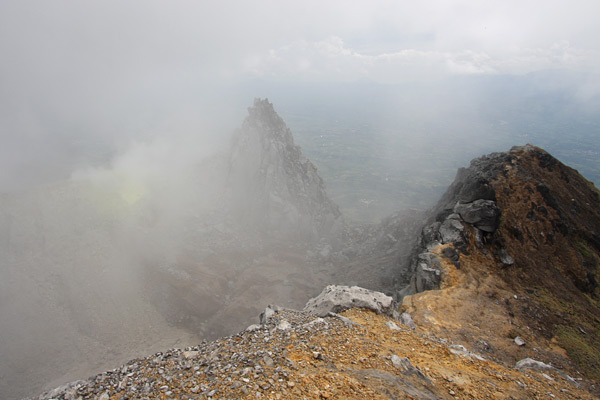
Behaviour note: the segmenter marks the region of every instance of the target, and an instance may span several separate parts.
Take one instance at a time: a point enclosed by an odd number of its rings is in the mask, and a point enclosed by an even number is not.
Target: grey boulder
[[[379,314],[394,316],[396,305],[393,298],[382,293],[365,289],[357,286],[350,287],[346,286],[329,285],[316,297],[309,300],[303,310],[319,317],[324,317],[332,313],[338,313],[351,308],[356,307],[372,310]]]
[[[455,213],[459,214],[462,220],[472,225],[485,232],[492,233],[498,228],[500,214],[500,210],[494,201],[479,199],[469,203],[458,203],[454,209]]]
[[[553,367],[552,366],[539,361],[535,360],[531,358],[526,358],[517,362],[515,366],[516,369],[527,369],[542,370],[546,370],[553,369]]]

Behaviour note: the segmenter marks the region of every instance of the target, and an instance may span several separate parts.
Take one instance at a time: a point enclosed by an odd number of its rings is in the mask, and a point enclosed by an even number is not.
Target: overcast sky
[[[600,3],[596,0],[444,1],[218,1],[51,1],[3,0],[0,4],[0,189],[16,187],[16,180],[33,181],[45,174],[55,176],[62,167],[67,174],[72,165],[63,165],[62,160],[76,160],[79,153],[103,152],[110,142],[117,150],[133,138],[159,132],[185,136],[201,127],[209,131],[217,113],[205,104],[219,95],[221,86],[233,87],[252,77],[279,82],[320,82],[369,80],[381,83],[432,80],[449,76],[476,74],[519,74],[548,69],[565,69],[584,74],[600,70]],[[225,119],[230,110],[219,109]],[[226,97],[215,102],[227,104]],[[197,111],[204,107],[205,116]]]

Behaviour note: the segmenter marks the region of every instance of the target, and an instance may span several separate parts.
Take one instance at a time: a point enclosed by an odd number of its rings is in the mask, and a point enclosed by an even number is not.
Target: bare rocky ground
[[[354,308],[335,316],[320,318],[305,312],[280,309],[260,325],[253,325],[238,334],[183,349],[172,349],[143,358],[132,360],[120,367],[84,381],[78,381],[40,396],[36,399],[219,399],[242,398],[293,399],[303,398],[318,399],[336,398],[375,399],[532,399],[550,398],[571,399],[591,399],[596,398],[581,388],[581,377],[572,378],[563,372],[551,367],[542,370],[520,369],[473,352],[442,337],[435,336],[418,326],[414,330],[387,316],[363,309]]]

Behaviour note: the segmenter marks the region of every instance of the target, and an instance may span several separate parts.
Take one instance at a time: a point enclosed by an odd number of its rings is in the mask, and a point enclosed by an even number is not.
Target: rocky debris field
[[[418,327],[412,328],[386,315],[359,308],[354,308],[322,318],[305,312],[269,307],[262,316],[260,325],[252,325],[238,334],[184,349],[173,349],[140,359],[136,359],[116,369],[94,376],[85,381],[78,381],[41,395],[36,399],[101,399],[220,399],[243,398],[294,399],[302,398],[317,399],[486,399],[592,399],[596,397],[583,390],[577,380],[550,366],[534,369],[501,364],[485,358],[447,340],[427,334]]]

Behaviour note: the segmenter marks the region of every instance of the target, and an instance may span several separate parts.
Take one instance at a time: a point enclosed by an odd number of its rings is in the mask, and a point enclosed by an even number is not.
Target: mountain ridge
[[[256,98],[252,107],[248,107],[248,115],[239,130],[234,134],[230,151],[228,169],[228,198],[237,217],[245,224],[259,227],[273,237],[282,236],[293,236],[297,238],[314,241],[326,237],[333,237],[340,234],[342,228],[341,215],[338,206],[333,203],[326,194],[324,182],[317,172],[317,168],[303,155],[299,146],[295,145],[292,133],[267,99]]]
[[[49,394],[64,399],[91,396],[108,399],[129,396],[144,398],[316,398],[537,398],[541,396],[594,399],[598,395],[596,353],[600,347],[595,338],[599,326],[598,287],[594,284],[598,271],[597,229],[599,225],[600,194],[591,184],[574,171],[537,147],[529,145],[475,159],[469,168],[458,171],[456,180],[431,212],[413,255],[411,291],[400,291],[401,309],[415,321],[413,327],[401,325],[405,321],[355,308],[321,318],[308,313],[273,307],[261,315],[261,325],[253,325],[238,334],[184,350],[171,350],[131,362],[117,369]]]
[[[353,310],[326,323],[336,329],[314,330],[320,341],[296,357],[313,370],[303,370],[286,392],[267,392],[281,376],[247,384],[245,368],[255,368],[252,378],[273,361],[273,349],[260,349],[260,356],[242,369],[228,367],[202,353],[220,340],[188,349],[204,361],[183,370],[200,369],[209,382],[184,395],[191,397],[218,397],[230,392],[212,392],[211,385],[220,383],[219,376],[235,385],[237,395],[332,397],[336,392],[311,386],[306,376],[333,388],[337,374],[356,389],[352,393],[338,386],[338,395],[360,398],[365,392],[371,396],[420,395],[444,398],[463,391],[476,399],[477,386],[487,385],[489,396],[500,397],[487,383],[490,379],[506,391],[506,398],[537,395],[539,390],[580,390],[596,391],[599,315],[597,282],[600,253],[598,237],[600,198],[592,184],[542,150],[530,145],[474,159],[469,168],[459,169],[456,180],[430,213],[396,213],[375,226],[347,227],[336,205],[329,198],[315,167],[294,144],[291,132],[267,100],[256,99],[244,123],[232,140],[229,156],[218,158],[215,165],[226,167],[209,173],[217,177],[215,192],[205,197],[203,183],[192,189],[187,204],[197,197],[208,204],[207,209],[177,211],[175,220],[161,220],[159,204],[146,197],[134,204],[135,214],[128,215],[126,205],[119,210],[133,226],[120,226],[120,215],[113,215],[118,234],[135,236],[141,248],[151,245],[151,254],[142,251],[138,267],[142,279],[140,293],[154,316],[149,324],[176,328],[191,334],[214,338],[241,329],[264,303],[283,299],[290,320],[304,321],[292,331],[263,323],[236,336],[243,341],[260,332],[263,342],[282,330],[286,345],[275,350],[306,344],[312,334],[305,324],[322,325],[321,320],[294,311],[327,284],[358,285],[392,294],[416,323],[416,332],[407,331],[403,338],[415,344],[417,351],[404,347],[400,355],[394,348],[395,322]],[[151,362],[143,367],[151,376],[138,376],[143,382],[130,382],[126,367],[117,382],[106,374],[96,375],[92,381],[110,379],[110,386],[100,385],[83,397],[119,398],[144,396],[168,398],[177,392],[160,389],[176,376],[155,388],[158,369],[190,365],[182,351],[174,351],[174,363]],[[502,386],[502,381],[457,362],[453,350],[472,358],[471,353],[496,364],[491,369],[527,382],[536,392],[519,386]],[[514,363],[527,357],[553,364],[560,370],[551,376],[559,384],[547,386],[543,375],[517,377],[512,373]],[[460,366],[476,385],[423,360],[443,357],[445,367]],[[64,278],[57,269],[48,284],[44,267],[35,281],[60,291]],[[86,231],[85,219],[76,228],[94,243],[101,234],[108,237],[115,232],[99,223],[100,231]],[[129,287],[117,274],[97,281],[97,294],[109,293],[114,277],[121,288]],[[344,365],[339,369],[335,361],[319,366],[313,361],[328,351],[325,342],[337,349],[328,356]],[[163,247],[157,226],[183,240]],[[344,346],[362,348],[365,353],[358,360],[343,352]],[[76,399],[80,396],[67,386],[55,395]],[[373,339],[372,343],[348,328],[356,325],[369,326],[360,334]],[[104,321],[87,318],[86,332],[94,334],[95,325]],[[354,367],[370,357],[378,360],[365,369]],[[572,389],[564,374],[583,379]],[[428,353],[429,343],[440,343],[439,353]],[[35,238],[45,244],[43,229]],[[167,249],[168,257],[151,257]],[[37,219],[27,216],[27,223],[35,226]],[[281,358],[281,368],[294,366]],[[11,236],[7,242],[26,245]],[[147,387],[147,396],[134,391]],[[413,360],[407,364],[391,356]],[[379,384],[371,387],[368,379],[378,380]],[[421,217],[426,223],[419,235]],[[384,348],[386,355],[373,349]],[[118,295],[112,301],[119,307]]]
[[[599,377],[597,329],[600,321],[600,307],[597,281],[600,250],[597,239],[600,222],[600,196],[598,190],[588,181],[541,149],[528,145],[514,148],[505,153],[497,153],[474,160],[468,169],[459,171],[456,180],[434,209],[421,235],[421,242],[411,268],[414,273],[412,286],[402,294],[413,294],[405,297],[404,306],[419,323],[430,326],[439,334],[453,328],[452,338],[494,353],[507,362],[512,362],[526,353],[530,356],[542,355],[555,364],[577,369],[595,381]],[[489,205],[496,210],[497,223],[490,229],[480,230],[474,221],[467,222],[464,213],[466,206],[477,203]],[[512,340],[517,336],[525,338],[532,348],[512,345]],[[456,320],[463,322],[464,326],[457,326]]]

